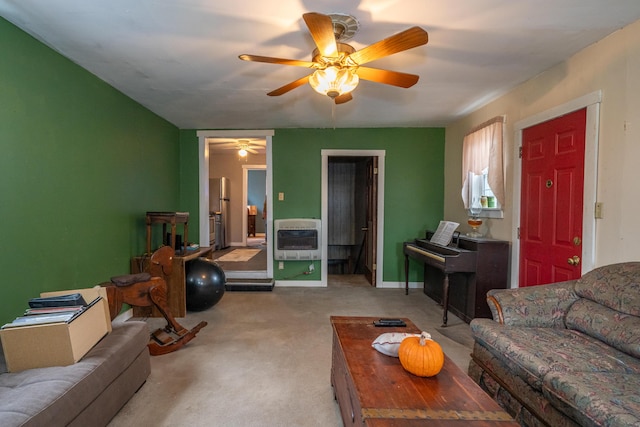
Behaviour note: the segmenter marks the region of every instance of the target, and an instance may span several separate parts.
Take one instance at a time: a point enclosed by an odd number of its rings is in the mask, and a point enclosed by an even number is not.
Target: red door
[[[567,280],[581,277],[580,259],[582,252],[584,165],[586,108],[523,130],[522,158],[522,171],[520,236],[519,286],[530,286]]]

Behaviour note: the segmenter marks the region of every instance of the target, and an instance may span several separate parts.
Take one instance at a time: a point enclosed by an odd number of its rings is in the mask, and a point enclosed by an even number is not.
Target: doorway
[[[246,220],[243,221],[243,228],[242,233],[244,246],[266,246],[266,236],[267,208],[266,165],[243,165],[243,181],[242,185],[243,191],[242,195],[246,208]]]
[[[335,156],[329,158],[328,169],[328,249],[328,275],[342,275],[363,274],[365,265],[363,257],[367,255],[365,249],[367,238],[367,207],[368,203],[367,192],[366,168],[372,157],[348,157]]]
[[[218,131],[208,130],[206,131],[197,131],[199,142],[199,206],[200,220],[199,224],[200,246],[209,246],[209,198],[210,152],[207,138],[264,138],[266,142],[266,165],[260,165],[266,173],[266,202],[267,212],[272,212],[272,179],[271,140],[274,133],[272,130],[224,130]],[[239,191],[231,190],[236,194],[232,199],[231,203],[236,222],[232,224],[232,232],[235,236],[231,242],[232,250],[246,245],[246,193],[243,182],[243,171],[239,165],[237,175],[233,180]],[[235,264],[232,271],[224,271],[228,279],[268,279],[273,278],[273,255],[271,245],[264,245],[264,249],[261,254],[266,257],[266,269],[262,270],[249,269],[248,265]],[[267,235],[272,227],[272,220],[267,217],[265,221],[265,232]]]
[[[516,288],[520,286],[519,277],[520,261],[521,257],[520,240],[522,201],[523,197],[521,184],[523,179],[522,166],[519,156],[520,149],[523,143],[523,134],[525,129],[581,109],[586,108],[585,142],[583,174],[582,233],[581,244],[582,244],[579,268],[581,275],[593,269],[595,265],[596,218],[594,214],[597,198],[597,158],[598,148],[599,114],[601,98],[601,92],[597,91],[576,99],[536,115],[515,123],[514,177],[513,196],[514,223],[512,239],[511,274],[511,287]]]
[[[322,150],[322,282],[328,285],[328,276],[333,274],[362,276],[373,287],[382,287],[382,252],[377,249],[382,247],[383,212],[384,150]]]

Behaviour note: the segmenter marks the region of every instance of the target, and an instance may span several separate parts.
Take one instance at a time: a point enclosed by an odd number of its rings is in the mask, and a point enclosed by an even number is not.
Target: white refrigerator
[[[222,177],[220,178],[211,178],[209,183],[210,199],[210,213],[214,214],[216,218],[215,223],[216,228],[215,233],[215,244],[214,249],[224,249],[229,247],[229,226],[230,182],[229,178]]]

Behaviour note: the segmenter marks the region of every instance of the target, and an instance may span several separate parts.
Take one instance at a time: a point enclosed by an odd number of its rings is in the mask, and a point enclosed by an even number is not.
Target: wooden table
[[[483,427],[517,427],[517,423],[470,378],[445,355],[445,363],[441,372],[435,377],[423,378],[411,374],[403,369],[398,358],[383,355],[370,346],[381,333],[392,332],[420,333],[419,329],[408,319],[403,319],[408,326],[399,328],[377,327],[373,326],[374,317],[348,317],[332,316],[330,320],[334,330],[331,375],[331,380],[345,426],[412,426]]]

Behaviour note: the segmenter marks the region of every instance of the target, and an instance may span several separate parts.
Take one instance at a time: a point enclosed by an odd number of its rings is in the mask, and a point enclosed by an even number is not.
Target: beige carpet
[[[330,315],[408,317],[420,328],[431,333],[451,359],[466,372],[471,349],[439,333],[443,309],[418,289],[411,289],[407,296],[403,289],[376,289],[348,276],[331,276],[328,288],[307,288],[277,287],[271,292],[226,292],[215,306],[202,312],[190,312],[178,321],[190,328],[203,319],[209,323],[194,340],[176,352],[151,358],[151,375],[145,384],[110,423],[108,427],[152,426],[229,427],[322,427],[343,426],[330,382],[332,331],[329,321]],[[456,333],[469,332],[468,325],[449,313],[449,327],[456,328]],[[164,319],[147,319],[151,330],[164,325]]]
[[[236,249],[220,257],[215,259],[215,261],[226,262],[245,262],[249,260],[253,257],[260,252],[260,249]]]
[[[464,346],[471,348],[473,347],[474,342],[473,338],[469,332],[469,326],[465,323],[458,323],[460,324],[450,325],[446,327],[441,327],[436,329],[439,333],[456,342]]]

